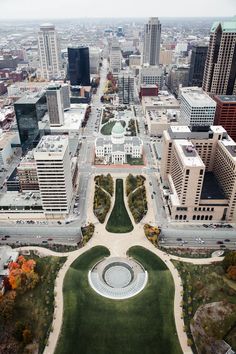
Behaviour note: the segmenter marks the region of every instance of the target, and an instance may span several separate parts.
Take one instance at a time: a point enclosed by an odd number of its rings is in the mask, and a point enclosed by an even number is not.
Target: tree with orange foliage
[[[9,282],[11,286],[12,289],[17,289],[23,291],[34,288],[37,283],[39,279],[38,275],[34,271],[34,270],[36,263],[33,259],[26,260],[23,256],[19,256],[17,260],[17,262],[11,262],[9,265]]]
[[[234,265],[230,266],[229,267],[227,270],[227,277],[232,280],[236,281],[236,266]]]

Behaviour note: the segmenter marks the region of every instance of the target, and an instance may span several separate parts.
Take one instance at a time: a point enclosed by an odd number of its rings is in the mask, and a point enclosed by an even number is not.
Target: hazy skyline
[[[26,0],[0,0],[0,19],[34,19],[45,18],[52,19],[61,18],[102,17],[148,17],[152,16],[163,17],[224,17],[236,15],[236,0],[230,0],[218,1],[214,0],[170,0],[161,4],[154,0],[147,0],[143,2],[135,0],[122,0],[116,1],[104,0],[96,1],[92,0],[87,2],[75,0],[42,0],[38,1]]]

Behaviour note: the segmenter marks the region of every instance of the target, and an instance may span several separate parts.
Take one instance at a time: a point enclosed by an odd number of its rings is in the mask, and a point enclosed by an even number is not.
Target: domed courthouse
[[[127,158],[128,154],[131,158],[142,158],[143,145],[142,140],[138,137],[125,137],[125,130],[122,125],[118,120],[112,129],[111,136],[107,137],[97,137],[95,144],[95,153],[97,158],[104,159],[104,163],[122,164],[127,163]]]

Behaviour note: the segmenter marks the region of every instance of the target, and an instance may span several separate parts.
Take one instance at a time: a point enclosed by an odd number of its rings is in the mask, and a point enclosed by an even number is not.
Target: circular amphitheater
[[[107,298],[120,300],[129,298],[137,294],[144,289],[148,279],[148,274],[145,270],[140,263],[132,259],[124,258],[107,258],[100,261],[89,271],[88,278],[90,286],[99,294]]]

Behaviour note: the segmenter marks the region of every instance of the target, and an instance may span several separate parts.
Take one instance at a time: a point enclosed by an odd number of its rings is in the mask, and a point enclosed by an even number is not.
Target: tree
[[[236,281],[236,265],[234,266],[229,266],[229,268],[227,270],[227,277],[232,280]]]
[[[236,266],[236,252],[234,251],[227,253],[226,256],[225,255],[224,259],[222,263],[223,269],[224,267],[225,272],[227,272],[228,268],[231,266]]]
[[[13,290],[6,292],[0,299],[0,319],[3,321],[7,320],[12,318],[13,310],[15,302],[16,292]]]

